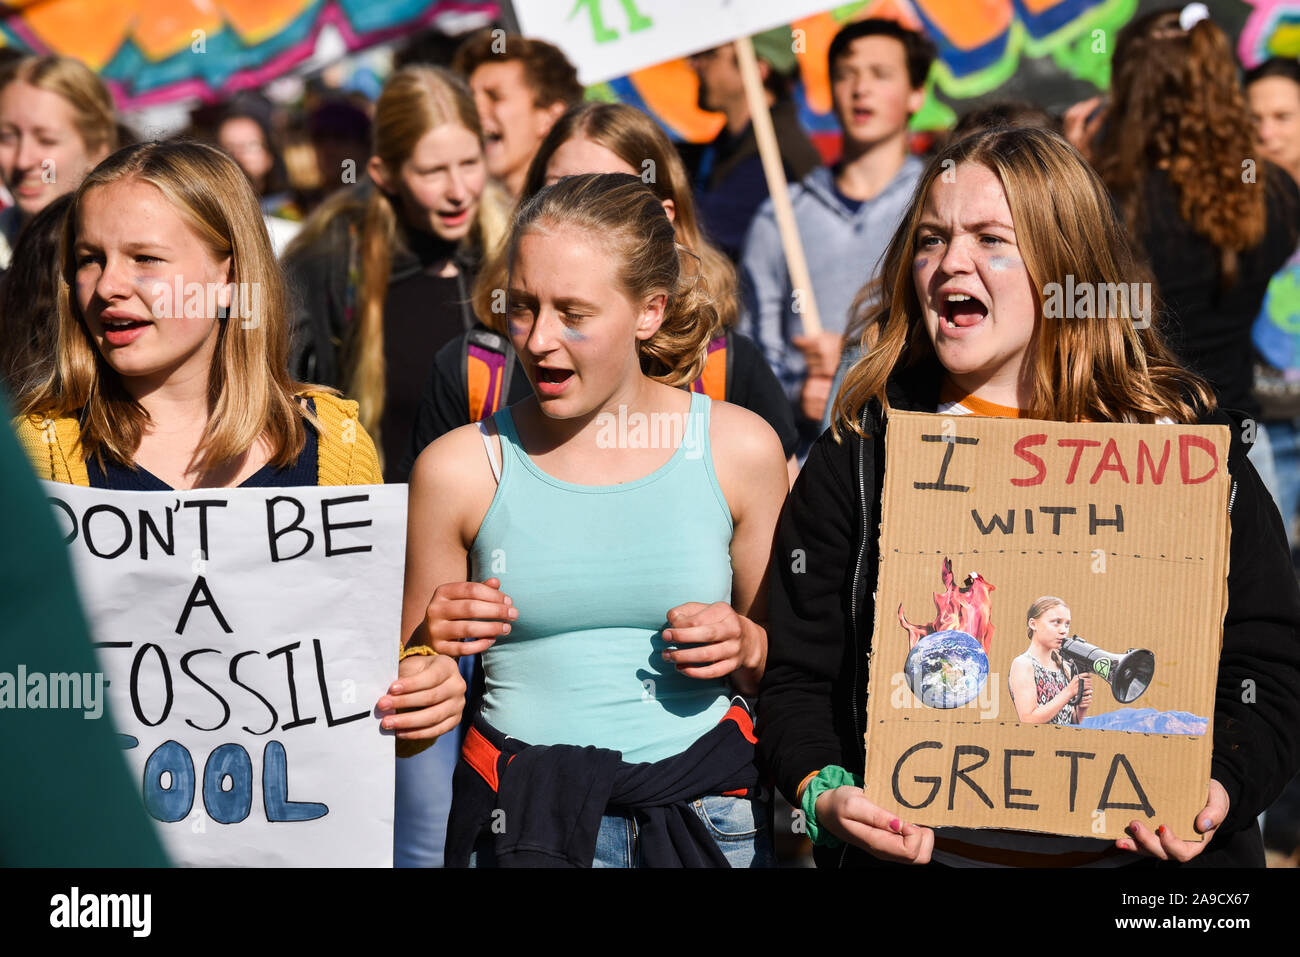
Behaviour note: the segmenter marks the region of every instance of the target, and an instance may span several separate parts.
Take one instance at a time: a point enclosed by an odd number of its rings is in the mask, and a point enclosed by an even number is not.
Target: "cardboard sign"
[[[1191,824],[1208,797],[1216,675],[1226,606],[1229,521],[1228,431],[1225,427],[1082,424],[894,412],[888,418],[878,585],[868,700],[866,794],[871,800],[923,825],[1008,828],[1098,838],[1119,838],[1131,819],[1170,824],[1181,839],[1196,840]],[[1091,701],[1079,701],[1089,684]]]
[[[703,50],[831,9],[835,4],[820,0],[705,0],[662,2],[651,0],[578,0],[574,2],[551,0],[514,0],[513,7],[523,35],[548,41],[560,48],[577,68],[581,83],[590,85]]]
[[[146,806],[174,863],[210,866],[391,866],[395,775],[393,738],[380,730],[375,705],[396,675],[404,559],[406,487],[396,486],[214,489],[176,492],[115,492],[46,482],[44,486],[68,546],[108,687],[111,711]]]

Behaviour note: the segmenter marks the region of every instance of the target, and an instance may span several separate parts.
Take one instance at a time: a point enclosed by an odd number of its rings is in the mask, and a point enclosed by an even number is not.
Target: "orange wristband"
[[[811,772],[802,779],[796,789],[796,802],[801,801],[804,792],[809,782],[820,773],[821,768]]]

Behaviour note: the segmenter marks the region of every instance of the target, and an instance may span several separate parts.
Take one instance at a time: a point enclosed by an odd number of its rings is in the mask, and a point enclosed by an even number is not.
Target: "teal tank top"
[[[508,408],[493,416],[501,440],[502,470],[499,485],[470,552],[473,580],[498,577],[520,613],[510,632],[481,656],[485,685],[482,716],[499,731],[531,744],[591,745],[621,751],[626,762],[655,761],[680,752],[722,719],[730,704],[725,681],[687,678],[662,658],[667,611],[685,602],[731,602],[731,515],[714,473],[709,441],[709,396],[694,392],[680,443],[667,463],[638,480],[606,487],[564,482],[543,472],[522,449]]]

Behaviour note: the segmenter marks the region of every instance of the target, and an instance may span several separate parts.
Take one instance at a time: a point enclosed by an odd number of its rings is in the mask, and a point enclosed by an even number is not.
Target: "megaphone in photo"
[[[1144,649],[1131,649],[1126,653],[1117,653],[1103,650],[1075,635],[1063,641],[1060,654],[1072,661],[1079,673],[1097,675],[1108,683],[1116,700],[1124,705],[1133,702],[1146,691],[1153,677],[1155,668],[1155,657],[1151,651]],[[1083,692],[1081,688],[1075,704],[1082,700]]]

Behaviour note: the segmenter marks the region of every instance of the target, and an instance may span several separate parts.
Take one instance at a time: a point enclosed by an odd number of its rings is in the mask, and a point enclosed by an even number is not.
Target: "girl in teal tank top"
[[[496,495],[471,550],[471,577],[479,581],[495,576],[519,608],[530,611],[515,623],[509,636],[483,655],[485,690],[482,714],[489,724],[533,744],[582,743],[623,751],[625,761],[655,761],[683,750],[725,714],[730,698],[723,678],[687,678],[662,656],[670,646],[662,637],[668,610],[692,601],[730,603],[733,578],[729,550],[733,527],[729,509],[714,473],[708,435],[710,398],[693,393],[682,441],[665,464],[642,478],[616,485],[579,484],[556,479],[537,466],[520,446],[509,409],[495,415],[501,439],[502,473]],[[564,707],[555,707],[555,688],[566,688]]]
[[[567,178],[531,198],[518,213],[508,249],[510,337],[536,395],[494,416],[490,425],[461,427],[438,440],[421,455],[412,474],[404,633],[442,654],[481,654],[486,689],[480,718],[501,734],[535,745],[580,745],[618,751],[628,764],[678,756],[720,723],[733,691],[754,695],[766,661],[764,577],[775,523],[788,486],[784,455],[772,429],[752,412],[676,388],[695,380],[719,324],[693,254],[675,243],[673,227],[657,197],[636,176],[603,174]],[[636,832],[630,809],[609,808],[599,847],[606,847],[606,825],[623,817]],[[708,823],[709,805],[713,793],[693,802]]]

